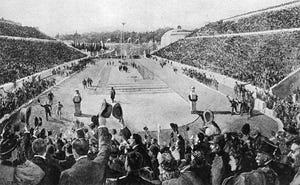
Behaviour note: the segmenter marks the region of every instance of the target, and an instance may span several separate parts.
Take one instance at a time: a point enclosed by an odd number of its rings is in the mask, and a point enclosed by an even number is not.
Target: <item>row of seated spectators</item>
[[[69,47],[62,43],[58,42],[37,42],[33,41],[17,40],[4,38],[0,38],[0,85],[8,82],[12,82],[16,80],[42,71],[51,68],[69,61],[85,57],[85,55]]]
[[[154,55],[167,59],[175,61],[192,66],[213,71],[245,82],[251,82],[252,85],[268,89],[280,81],[299,65],[299,45],[297,41],[300,35],[300,31],[295,31],[293,32],[289,32],[263,35],[259,34],[257,35],[225,37],[198,38],[186,39],[180,40],[154,53]]]
[[[52,77],[44,79],[40,79],[40,77],[35,77],[30,81],[24,81],[20,88],[17,88],[12,91],[5,91],[4,89],[0,89],[0,120],[5,114],[9,114],[11,113],[16,109],[23,105],[25,103],[34,98],[50,87],[54,86],[56,81],[54,75],[65,75],[67,76],[75,72],[80,71],[84,69],[88,63],[93,63],[94,61],[90,59],[80,60],[77,64],[73,64],[70,66],[65,67],[61,69],[60,68],[52,71]]]
[[[299,15],[300,8],[299,6],[284,9],[269,11],[253,15],[246,17],[239,18],[235,21],[233,20],[213,22],[206,25],[190,36],[202,36],[209,35],[228,34],[237,33],[254,32],[272,30],[280,29],[299,28],[300,26],[300,13]]]
[[[172,130],[168,144],[159,144],[150,131],[145,127],[143,133],[132,133],[127,127],[123,127],[118,133],[115,129],[110,130],[104,125],[96,125],[97,119],[92,119],[93,123],[88,127],[76,128],[73,137],[67,139],[60,132],[56,135],[51,131],[46,131],[36,118],[37,123],[31,123],[24,126],[7,126],[1,136],[0,169],[0,184],[23,184],[64,185],[71,184],[75,185],[120,184],[125,185],[134,184],[138,185],[163,184],[193,185],[248,184],[289,185],[295,175],[297,181],[300,156],[299,148],[300,144],[299,135],[290,130],[273,133],[273,138],[264,137],[259,128],[244,124],[241,130],[223,133],[215,122],[206,123],[206,127],[190,137],[184,137],[189,130],[180,130],[175,123],[170,124]],[[207,131],[212,125],[217,128],[215,132]],[[84,125],[76,121],[73,125]]]
[[[21,37],[30,38],[36,38],[40,39],[55,40],[41,32],[37,29],[33,27],[23,26],[15,24],[8,23],[1,21],[0,24],[0,35],[7,36]]]

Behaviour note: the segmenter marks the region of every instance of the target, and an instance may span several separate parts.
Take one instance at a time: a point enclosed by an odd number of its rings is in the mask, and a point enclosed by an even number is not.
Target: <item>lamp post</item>
[[[123,59],[123,51],[124,53],[123,48],[123,44],[124,36],[123,31],[124,33],[124,27],[126,23],[124,22],[120,24],[124,25],[123,26],[121,33],[121,59]]]

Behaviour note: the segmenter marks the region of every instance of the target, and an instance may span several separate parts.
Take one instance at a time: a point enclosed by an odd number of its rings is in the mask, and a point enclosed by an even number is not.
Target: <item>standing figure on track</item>
[[[215,79],[214,78],[214,83],[216,90],[218,90],[219,84],[219,82]]]
[[[237,97],[239,96],[239,85],[237,81],[236,80],[234,88],[234,92]]]
[[[249,119],[250,118],[253,116],[253,112],[255,103],[255,100],[251,92],[248,96],[248,106],[249,110],[248,108],[249,113],[248,111],[249,115]]]
[[[111,96],[110,94],[111,98],[113,104],[115,101],[114,101],[116,93],[113,87],[111,87]]]
[[[73,100],[75,111],[74,116],[80,116],[82,114],[81,111],[81,103],[82,99],[80,94],[78,89],[77,91],[76,89],[75,94],[73,98]]]
[[[53,104],[54,94],[53,95],[52,91],[50,91],[47,96],[48,96],[48,105],[49,103],[52,107]]]
[[[84,89],[87,88],[87,81],[84,79],[82,82],[82,83],[84,87]]]
[[[57,105],[57,117],[58,115],[61,120],[62,110],[63,106],[60,101],[59,101]]]
[[[52,108],[51,105],[46,102],[44,105],[41,104],[39,98],[38,100],[38,104],[39,102],[40,106],[44,108],[46,116],[46,120],[48,121],[48,117],[51,117],[51,112]]]
[[[247,108],[249,108],[248,105],[246,98],[244,98],[246,97],[242,98],[241,102],[239,103],[241,103],[240,108],[240,116],[243,116],[243,114],[248,112],[249,109]]]
[[[231,98],[228,94],[227,97],[229,101],[231,104],[231,109],[232,107],[231,111],[231,115],[238,114],[237,107],[239,103],[237,99],[233,98]]]
[[[90,87],[92,87],[93,81],[94,80],[90,79]]]
[[[191,91],[189,95],[189,99],[191,103],[190,102],[190,106],[191,112],[197,111],[196,110],[196,103],[198,99],[198,96],[195,91],[195,87],[193,87],[192,86]]]

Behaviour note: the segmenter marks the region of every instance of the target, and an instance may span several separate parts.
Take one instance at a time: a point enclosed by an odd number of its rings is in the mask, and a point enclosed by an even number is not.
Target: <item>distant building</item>
[[[181,26],[178,26],[177,29],[173,29],[165,33],[161,38],[161,43],[160,48],[162,48],[172,43],[184,38],[191,33],[193,32],[189,30],[182,29]]]

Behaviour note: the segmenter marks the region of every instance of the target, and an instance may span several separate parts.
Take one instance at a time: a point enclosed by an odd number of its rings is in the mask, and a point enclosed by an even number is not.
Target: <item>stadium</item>
[[[282,185],[300,184],[299,170],[300,166],[300,99],[300,0],[295,0],[213,21],[195,29],[166,28],[148,32],[140,32],[120,30],[108,32],[79,33],[51,36],[32,26],[24,26],[20,23],[4,18],[0,20],[0,184],[44,185],[125,184],[235,185],[243,184]]]

